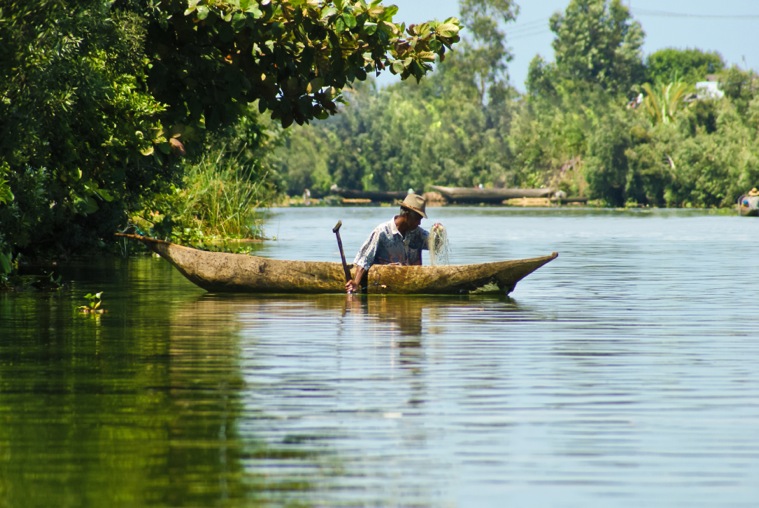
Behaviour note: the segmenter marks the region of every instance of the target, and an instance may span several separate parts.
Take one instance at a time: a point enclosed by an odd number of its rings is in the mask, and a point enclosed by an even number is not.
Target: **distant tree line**
[[[733,205],[740,194],[759,184],[759,97],[759,81],[754,73],[726,67],[719,54],[693,49],[663,49],[643,58],[644,31],[620,0],[571,0],[566,10],[550,18],[555,61],[547,62],[537,55],[530,64],[525,94],[520,94],[508,83],[507,66],[511,56],[507,49],[508,24],[515,19],[517,7],[511,0],[489,1],[461,0],[461,19],[468,33],[432,74],[418,84],[402,82],[378,90],[370,83],[362,83],[349,93],[349,102],[337,117],[288,132],[273,161],[280,187],[292,195],[307,189],[324,193],[332,186],[372,190],[423,189],[431,184],[462,186],[517,187],[549,186],[611,206],[723,207]],[[720,98],[696,90],[696,82],[715,79],[724,96]]]

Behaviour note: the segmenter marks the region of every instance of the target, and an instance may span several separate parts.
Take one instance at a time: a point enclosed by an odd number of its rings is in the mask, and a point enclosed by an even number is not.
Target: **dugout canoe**
[[[514,188],[493,188],[430,186],[430,189],[439,193],[449,202],[477,204],[481,203],[492,204],[500,204],[509,199],[524,198],[540,198],[549,197],[554,194],[555,189],[548,188],[536,189]]]
[[[205,251],[139,235],[129,234],[116,235],[137,240],[174,265],[189,281],[210,292],[267,293],[337,293],[345,291],[345,278],[342,263],[314,261],[278,260],[244,254]],[[429,266],[409,266],[375,265],[367,273],[366,292],[372,294],[463,294],[489,291],[507,294],[514,290],[517,282],[559,255],[555,252],[550,255],[534,258],[463,265]],[[355,273],[353,265],[348,266]]]

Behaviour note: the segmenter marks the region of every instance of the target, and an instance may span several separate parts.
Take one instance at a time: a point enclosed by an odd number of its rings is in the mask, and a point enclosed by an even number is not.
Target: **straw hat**
[[[425,212],[426,204],[426,200],[421,196],[417,194],[408,194],[405,198],[401,204],[401,208],[403,208],[414,212],[420,215],[424,218],[428,218]]]

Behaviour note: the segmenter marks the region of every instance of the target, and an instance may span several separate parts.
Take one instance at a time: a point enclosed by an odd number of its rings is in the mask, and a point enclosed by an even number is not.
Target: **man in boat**
[[[423,218],[428,218],[425,212],[426,200],[421,196],[413,193],[407,195],[401,205],[400,213],[387,222],[381,224],[375,228],[359,250],[354,260],[356,268],[354,278],[346,283],[346,289],[348,293],[359,291],[363,277],[372,265],[379,264],[422,265],[421,251],[428,248],[429,233],[419,226]]]

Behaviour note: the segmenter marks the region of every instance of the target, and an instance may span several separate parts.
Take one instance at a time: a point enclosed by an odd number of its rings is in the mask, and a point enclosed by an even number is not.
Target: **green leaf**
[[[250,14],[256,19],[262,18],[263,17],[263,13],[255,2],[254,2],[244,11]]]
[[[324,19],[330,17],[338,13],[337,8],[336,10],[334,6],[329,5],[325,5],[321,13],[321,19]]]
[[[0,180],[0,204],[6,204],[12,202],[15,198],[14,194],[8,185],[6,181]]]
[[[197,6],[200,1],[201,0],[189,0],[188,4],[188,8],[185,10],[184,15],[187,16],[193,13],[197,8]]]
[[[428,51],[422,51],[424,52],[419,52],[417,57],[419,60],[428,61],[434,61],[435,59],[435,53]]]
[[[388,22],[392,22],[392,18],[396,15],[398,11],[398,7],[395,5],[389,5],[385,10],[381,17],[382,20]]]
[[[107,202],[112,202],[114,198],[113,196],[110,192],[105,189],[100,188],[95,191],[95,192],[100,198]]]
[[[345,13],[341,16],[346,26],[351,29],[355,28],[355,27],[357,23],[355,16],[349,13]]]
[[[435,31],[437,35],[444,37],[449,38],[453,37],[457,35],[459,31],[459,27],[453,24],[449,23],[443,23],[437,27]]]

